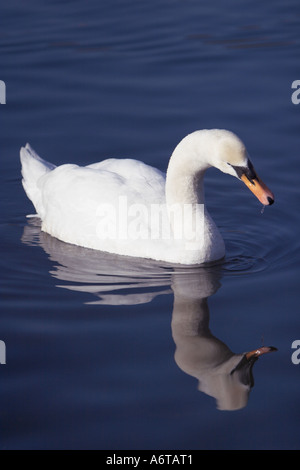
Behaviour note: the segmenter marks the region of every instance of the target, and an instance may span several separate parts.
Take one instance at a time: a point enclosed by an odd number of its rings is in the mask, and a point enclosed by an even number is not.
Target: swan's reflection
[[[64,243],[41,231],[38,221],[33,220],[25,228],[22,241],[28,244],[40,244],[53,262],[58,263],[50,273],[56,278],[69,283],[59,286],[67,289],[91,293],[98,298],[93,304],[121,305],[140,304],[149,302],[158,295],[174,293],[174,303],[172,319],[172,334],[176,347],[175,360],[179,368],[199,380],[199,390],[215,398],[219,409],[226,410],[235,410],[247,406],[249,393],[253,384],[252,366],[260,355],[275,350],[275,348],[263,347],[243,354],[234,354],[225,343],[213,336],[209,329],[209,312],[207,299],[217,291],[220,286],[220,269],[216,267],[204,268],[176,268],[166,265],[158,265],[157,262],[103,253]]]
[[[172,277],[172,288],[174,292],[174,303],[172,319],[172,332],[174,341],[176,345],[175,360],[177,364],[183,371],[199,380],[199,390],[216,399],[218,409],[225,410],[236,410],[246,406],[250,389],[254,385],[252,369],[254,363],[260,355],[276,349],[271,347],[263,347],[256,350],[240,354],[234,354],[227,345],[213,335],[209,328],[209,312],[207,299],[218,290],[218,276],[215,270],[202,269],[195,275],[187,273],[183,276],[175,274]]]

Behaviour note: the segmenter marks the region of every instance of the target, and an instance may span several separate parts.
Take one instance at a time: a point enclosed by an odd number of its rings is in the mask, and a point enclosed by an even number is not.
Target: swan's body
[[[221,130],[203,130],[194,132],[186,137],[178,144],[171,157],[166,175],[158,170],[139,161],[127,159],[123,160],[110,159],[84,167],[68,164],[57,167],[41,159],[28,144],[21,151],[23,185],[27,195],[34,205],[38,216],[42,222],[42,230],[65,242],[89,248],[118,254],[184,264],[198,264],[218,260],[225,255],[224,242],[216,226],[204,206],[203,178],[205,172],[209,167],[214,166],[225,172],[242,179],[264,204],[272,204],[273,195],[257,178],[252,165],[249,160],[243,143],[232,132]],[[192,208],[192,218],[183,216],[186,207]],[[191,228],[191,221],[198,223]]]

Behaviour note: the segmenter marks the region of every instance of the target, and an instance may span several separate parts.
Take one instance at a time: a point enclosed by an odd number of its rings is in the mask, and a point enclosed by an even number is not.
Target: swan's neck
[[[170,223],[174,231],[174,220],[182,233],[186,234],[186,238],[194,242],[199,252],[199,259],[202,262],[216,260],[222,258],[225,253],[224,243],[218,229],[205,208],[204,189],[204,175],[206,170],[212,166],[210,152],[214,151],[214,144],[207,138],[207,134],[201,135],[201,145],[199,145],[199,134],[194,134],[188,136],[181,141],[175,149],[170,160],[167,172],[166,181],[166,202],[169,213]],[[186,206],[192,211],[194,223],[193,228],[189,217],[177,217],[177,214],[185,214]],[[182,219],[182,225],[177,221]],[[195,232],[194,226],[197,227]]]
[[[192,144],[192,140],[184,139],[175,149],[170,160],[167,172],[166,183],[166,201],[167,205],[180,204],[204,204],[204,189],[203,182],[205,172],[210,166],[203,155],[202,159],[197,158],[196,149]]]

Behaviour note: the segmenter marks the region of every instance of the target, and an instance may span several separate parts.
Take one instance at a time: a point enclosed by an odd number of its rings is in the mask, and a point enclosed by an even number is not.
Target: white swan
[[[218,260],[225,256],[224,242],[215,224],[204,206],[204,196],[203,179],[205,171],[212,166],[242,180],[265,206],[274,203],[274,196],[257,176],[244,145],[236,135],[226,130],[213,129],[196,131],[184,138],[175,149],[170,159],[166,175],[158,170],[139,161],[128,159],[110,159],[83,167],[72,164],[66,164],[58,167],[41,159],[28,144],[21,151],[23,186],[36,211],[42,222],[42,230],[65,242],[93,249],[124,255],[182,264],[199,264]]]

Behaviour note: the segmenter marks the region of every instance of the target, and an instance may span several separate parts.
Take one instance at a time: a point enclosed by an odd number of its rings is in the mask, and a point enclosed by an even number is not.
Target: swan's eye
[[[252,162],[248,159],[247,164],[247,172],[245,173],[247,177],[250,181],[254,181],[252,180],[257,179],[257,175],[254,169]]]
[[[242,166],[232,165],[229,163],[228,164],[235,170],[238,177],[239,178],[241,178],[242,175],[246,175],[246,176],[249,180],[249,181],[253,183],[253,180],[257,178],[257,176],[252,163],[248,158],[247,163],[247,165],[246,166]]]

